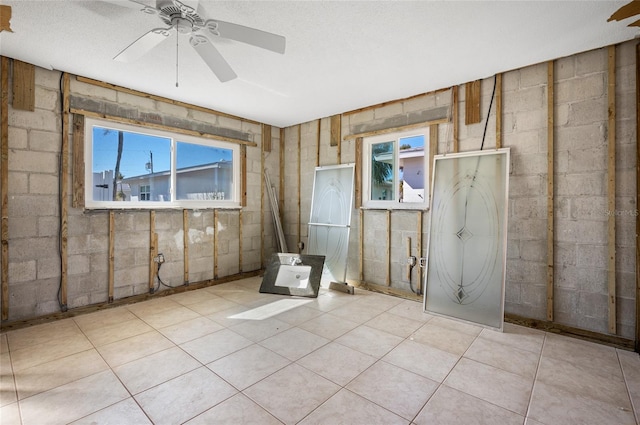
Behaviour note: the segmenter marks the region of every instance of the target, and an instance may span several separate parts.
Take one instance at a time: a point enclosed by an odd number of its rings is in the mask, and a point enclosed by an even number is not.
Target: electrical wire
[[[160,271],[162,263],[158,261],[156,276],[158,283],[157,287],[154,287],[153,292],[157,292],[160,288],[162,286],[169,288],[177,288],[181,286],[185,286],[187,284],[173,286],[162,281],[161,277],[160,276]]]
[[[63,180],[63,151],[61,143],[60,152],[58,159],[58,191],[59,189],[58,198],[58,219],[59,217],[58,226],[58,252],[60,263],[60,273],[59,284],[57,294],[57,300],[61,311],[63,312],[67,311],[67,305],[63,303],[62,298],[63,272],[63,261],[62,232],[63,228],[62,203],[66,200],[62,199],[64,181]],[[64,73],[61,73],[59,82],[60,96],[60,102],[61,120],[63,120],[65,111],[64,106],[63,85]],[[64,132],[65,127],[63,124],[62,131]],[[64,140],[64,134],[62,134],[62,140]]]
[[[497,75],[494,75],[494,84],[491,98],[488,112],[487,113],[487,117],[485,122],[485,126],[481,145],[480,150],[484,149],[483,148],[486,136],[489,119],[493,102],[495,95],[497,80]]]

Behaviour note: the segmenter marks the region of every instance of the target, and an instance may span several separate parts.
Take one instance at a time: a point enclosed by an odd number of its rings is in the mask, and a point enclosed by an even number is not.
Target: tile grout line
[[[536,368],[536,373],[535,373],[527,406],[527,409],[525,417],[525,421],[529,418],[529,414],[531,409],[531,403],[533,398],[535,386],[538,379],[538,375],[540,370],[540,366],[546,343],[547,343],[547,334],[545,331],[543,342],[541,347],[537,365]],[[533,419],[536,420],[538,419]]]
[[[625,385],[625,386],[631,407],[632,412],[633,412],[636,424],[640,424],[640,417],[637,411],[636,412],[636,407],[631,396],[631,392],[628,384],[627,375],[623,366],[620,358],[619,349],[615,349],[616,355],[621,371]]]

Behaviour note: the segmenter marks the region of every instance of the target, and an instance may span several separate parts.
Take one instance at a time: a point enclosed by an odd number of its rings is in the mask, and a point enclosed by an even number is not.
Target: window
[[[240,168],[239,145],[231,143],[199,138],[152,129],[90,119],[85,119],[85,204],[87,208],[179,208],[238,207],[240,203]]]
[[[368,208],[401,209],[423,209],[428,207],[429,158],[428,153],[428,128],[368,137],[363,139],[363,207]]]

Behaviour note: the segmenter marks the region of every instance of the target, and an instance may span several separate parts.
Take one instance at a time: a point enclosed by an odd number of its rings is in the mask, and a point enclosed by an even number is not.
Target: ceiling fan
[[[162,21],[167,27],[156,28],[147,32],[115,56],[114,60],[128,62],[138,59],[174,33],[190,35],[190,44],[222,83],[236,78],[237,75],[212,42],[215,37],[219,37],[241,42],[278,53],[283,54],[285,50],[286,41],[285,37],[260,30],[232,23],[206,18],[199,3],[197,9],[177,0],[154,0],[155,7],[149,6],[149,1],[139,0],[131,0],[144,6],[142,11],[149,14],[157,14]]]

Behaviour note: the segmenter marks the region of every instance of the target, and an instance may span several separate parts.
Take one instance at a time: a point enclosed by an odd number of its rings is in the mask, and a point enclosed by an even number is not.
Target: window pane
[[[233,200],[233,150],[183,142],[177,142],[176,199],[181,200]]]
[[[395,171],[394,169],[395,157],[394,140],[389,142],[375,143],[371,145],[371,159],[370,186],[371,200],[394,200],[394,187]]]
[[[425,181],[424,158],[424,135],[419,135],[399,139],[399,168],[400,172],[399,185],[399,202],[425,202]]]
[[[93,184],[93,201],[121,201],[125,202],[148,201],[170,201],[170,139],[161,137],[94,126],[93,131],[93,158],[92,162]]]

